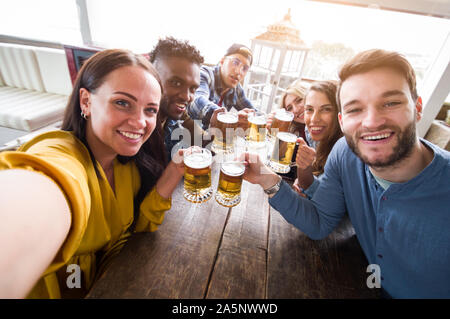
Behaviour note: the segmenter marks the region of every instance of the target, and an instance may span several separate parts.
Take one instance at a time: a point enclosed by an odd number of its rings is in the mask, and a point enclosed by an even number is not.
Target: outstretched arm
[[[306,199],[298,195],[287,183],[282,181],[280,185],[279,191],[269,198],[269,204],[278,211],[287,221],[307,234],[312,239],[321,239],[328,235],[337,225],[341,219],[345,211],[340,209],[343,204],[341,196],[337,197],[329,196],[328,201],[325,205],[319,205],[313,200]],[[239,159],[245,162],[246,168],[243,178],[249,182],[255,184],[259,184],[263,189],[267,189],[280,181],[280,177],[269,169],[261,160],[257,154],[245,153]],[[328,186],[336,192],[339,190],[336,183]],[[320,195],[330,193],[325,186]],[[338,207],[339,211],[329,211],[327,210]],[[320,206],[326,209],[319,209]]]
[[[24,298],[29,292],[52,261],[66,238],[71,225],[71,213],[64,194],[54,181],[42,174],[21,169],[0,170],[0,173],[0,269],[0,298]]]

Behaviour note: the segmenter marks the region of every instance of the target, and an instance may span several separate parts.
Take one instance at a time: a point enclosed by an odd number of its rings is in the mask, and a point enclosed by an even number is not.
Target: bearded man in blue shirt
[[[224,56],[215,67],[202,66],[200,73],[200,85],[196,91],[194,100],[188,108],[189,116],[193,119],[198,120],[202,120],[203,129],[208,129],[211,123],[209,122],[214,122],[214,112],[225,111],[230,111],[233,106],[238,111],[239,117],[239,126],[246,130],[248,113],[254,109],[252,103],[248,100],[240,83],[245,77],[252,63],[253,57],[251,50],[246,46],[239,44],[233,44],[227,51]]]
[[[248,166],[244,178],[250,182],[260,184],[269,196],[269,203],[282,214],[285,219],[314,239],[321,239],[330,234],[347,212],[362,248],[370,264],[379,265],[381,286],[385,296],[396,298],[450,298],[450,153],[417,136],[416,123],[422,118],[422,99],[417,95],[414,70],[406,59],[397,53],[380,50],[369,50],[358,54],[342,67],[339,73],[340,83],[338,90],[339,120],[344,136],[335,145],[328,158],[323,176],[311,200],[299,196],[283,181],[262,163],[259,157],[246,153],[244,158]]]

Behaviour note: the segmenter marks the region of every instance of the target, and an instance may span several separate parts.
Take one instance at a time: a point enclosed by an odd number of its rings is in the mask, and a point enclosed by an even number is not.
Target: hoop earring
[[[85,119],[86,121],[88,118],[88,117],[82,110],[81,113],[81,117]]]

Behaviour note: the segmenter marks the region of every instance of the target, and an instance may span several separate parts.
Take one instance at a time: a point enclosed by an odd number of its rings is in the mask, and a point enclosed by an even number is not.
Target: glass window
[[[443,42],[450,32],[450,19],[445,19],[406,13],[312,1],[290,0],[260,0],[256,6],[254,1],[229,0],[220,5],[216,1],[200,0],[193,2],[181,0],[158,1],[124,0],[85,0],[87,8],[93,44],[105,48],[120,47],[139,52],[149,52],[160,38],[171,36],[188,40],[200,50],[207,63],[216,64],[232,43],[240,43],[251,46],[251,40],[267,31],[268,26],[282,19],[290,7],[291,21],[300,32],[300,37],[310,49],[303,70],[303,77],[316,80],[336,78],[339,66],[348,58],[360,51],[371,48],[379,48],[398,51],[406,56],[416,69],[419,86]],[[2,0],[0,6],[0,29],[3,34],[73,44],[81,43],[81,38],[76,0]],[[274,55],[271,66],[272,49],[261,48],[260,64],[274,69],[278,57]],[[285,72],[295,68],[297,59],[295,55],[286,59]]]
[[[2,0],[0,6],[0,29],[2,34],[26,38],[56,42],[67,44],[80,45],[82,41],[79,24],[76,0]]]
[[[446,19],[414,14],[353,6],[311,2],[303,2],[292,8],[292,20],[300,30],[301,36],[310,47],[305,64],[304,77],[312,79],[337,79],[337,71],[343,62],[358,52],[368,49],[376,48],[396,51],[404,54],[414,67],[417,74],[419,87],[428,69],[432,64],[443,43],[450,32],[450,20]]]

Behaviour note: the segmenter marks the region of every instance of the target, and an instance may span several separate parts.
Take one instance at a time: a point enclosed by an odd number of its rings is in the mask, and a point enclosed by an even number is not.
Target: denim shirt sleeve
[[[249,108],[251,109],[255,109],[250,100],[247,98],[243,89],[242,86],[238,85],[237,89],[238,101],[239,105],[239,109]]]
[[[189,108],[189,114],[191,118],[205,120],[209,123],[209,120],[212,114],[219,106],[210,100],[211,90],[214,90],[214,81],[210,74],[206,71],[202,69],[200,73],[200,84],[198,88],[195,93],[194,100],[191,104]]]

